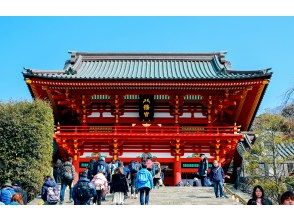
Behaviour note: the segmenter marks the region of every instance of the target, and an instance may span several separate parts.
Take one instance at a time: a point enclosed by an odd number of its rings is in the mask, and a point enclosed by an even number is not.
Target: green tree
[[[2,183],[8,179],[20,182],[22,186],[28,193],[29,200],[33,198],[40,191],[45,175],[51,175],[52,171],[51,165],[53,149],[52,144],[54,125],[52,109],[48,103],[38,100],[33,102],[20,102],[0,103],[0,162],[0,182]]]
[[[290,104],[284,107],[281,112],[281,115],[285,117],[289,124],[290,128],[290,133],[288,134],[289,138],[290,138],[294,139],[294,103]]]
[[[252,186],[258,184],[263,186],[267,195],[271,197],[277,203],[279,198],[282,192],[286,190],[285,178],[283,174],[283,163],[292,158],[285,158],[281,157],[278,151],[278,145],[281,143],[290,142],[294,140],[288,137],[292,131],[291,126],[288,120],[280,114],[276,114],[264,113],[256,118],[253,125],[253,130],[256,134],[257,138],[256,142],[250,152],[245,152],[245,159],[244,163],[245,167],[245,172],[248,174],[249,182]]]

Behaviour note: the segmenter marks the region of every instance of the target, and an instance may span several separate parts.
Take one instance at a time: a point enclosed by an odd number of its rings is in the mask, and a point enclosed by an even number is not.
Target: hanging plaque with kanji
[[[139,98],[139,112],[140,120],[143,121],[152,121],[154,117],[154,96],[152,95],[140,95]]]

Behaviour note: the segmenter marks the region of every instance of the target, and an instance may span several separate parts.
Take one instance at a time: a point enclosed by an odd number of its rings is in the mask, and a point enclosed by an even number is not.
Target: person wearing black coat
[[[61,160],[59,158],[54,165],[53,170],[53,176],[56,183],[61,183],[62,173],[63,164]]]
[[[253,188],[252,198],[248,201],[247,205],[272,205],[272,201],[269,199],[264,197],[264,192],[263,188],[259,185],[258,185]]]
[[[204,186],[205,186],[205,179],[207,175],[208,165],[207,159],[204,154],[200,154],[201,160],[199,164],[198,172],[199,178],[201,181],[201,185]]]
[[[113,203],[117,205],[122,205],[124,202],[124,194],[128,192],[128,186],[126,178],[124,174],[123,173],[123,167],[119,167],[115,169],[115,174],[112,175],[111,187],[110,188],[110,193],[114,193],[113,199]]]
[[[87,167],[88,172],[87,173],[87,178],[91,181],[96,174],[94,168],[95,168],[94,166],[96,161],[93,159],[91,159]]]
[[[73,188],[72,193],[72,197],[74,201],[74,205],[90,205],[91,201],[91,199],[95,197],[97,195],[95,186],[93,185],[87,177],[87,172],[84,171],[80,176],[79,180],[78,181]],[[82,190],[84,189],[85,191]],[[78,191],[81,190],[80,192]]]

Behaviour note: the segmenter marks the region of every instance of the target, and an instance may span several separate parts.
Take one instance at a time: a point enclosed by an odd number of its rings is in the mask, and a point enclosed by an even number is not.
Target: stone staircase
[[[225,198],[215,198],[214,193],[212,187],[160,187],[162,188],[152,190],[150,196],[150,205],[239,205],[242,204],[236,201],[231,197]],[[128,198],[125,202],[126,205],[140,205],[139,199],[134,199]],[[105,203],[106,204],[111,204],[112,197],[110,195]]]
[[[241,203],[233,196],[228,195],[227,198],[215,198],[214,193],[212,187],[161,187],[158,189],[153,189],[150,194],[150,205],[241,205]],[[131,199],[129,196],[125,201],[125,205],[140,205],[139,198],[135,199]],[[106,195],[106,201],[102,201],[102,205],[112,205],[112,195]],[[73,205],[73,203],[67,203],[69,197],[68,192],[70,190],[67,190],[65,196],[65,201],[64,205]],[[42,200],[37,198],[29,204],[42,204]],[[130,196],[130,192],[127,194]]]

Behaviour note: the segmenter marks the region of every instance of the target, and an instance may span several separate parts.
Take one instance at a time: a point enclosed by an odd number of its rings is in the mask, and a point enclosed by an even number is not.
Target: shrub
[[[0,103],[0,182],[3,184],[8,178],[12,181],[18,181],[21,185],[28,193],[28,199],[30,200],[34,198],[37,193],[39,193],[45,176],[52,173],[51,163],[52,159],[52,143],[54,128],[54,123],[52,110],[49,104],[43,101],[37,100],[33,102],[20,102]]]

